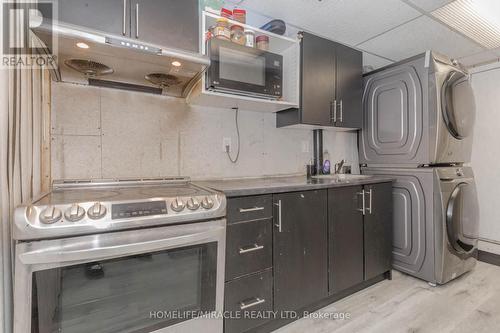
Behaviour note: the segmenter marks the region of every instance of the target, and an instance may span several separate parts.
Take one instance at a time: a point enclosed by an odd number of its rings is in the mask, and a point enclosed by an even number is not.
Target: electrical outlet
[[[229,137],[224,137],[223,140],[223,148],[222,146],[223,152],[227,152],[229,150],[230,153],[231,151],[231,138]],[[226,146],[230,148],[227,150]]]

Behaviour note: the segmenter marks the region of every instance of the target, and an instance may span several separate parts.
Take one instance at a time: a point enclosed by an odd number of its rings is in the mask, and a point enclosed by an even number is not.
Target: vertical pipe
[[[316,170],[316,174],[320,174],[322,173],[323,161],[323,130],[321,129],[315,129],[317,130],[313,130],[313,153],[314,165]]]

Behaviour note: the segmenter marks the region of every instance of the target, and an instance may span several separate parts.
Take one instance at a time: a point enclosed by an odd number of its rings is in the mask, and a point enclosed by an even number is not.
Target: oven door
[[[207,72],[206,89],[210,90],[275,99],[282,97],[283,56],[254,48],[238,45],[238,44],[214,38],[208,42],[209,54],[211,64]]]
[[[190,332],[222,332],[222,320],[217,314],[223,311],[223,293],[225,249],[225,220],[101,234],[71,238],[20,243],[16,245],[14,332],[19,333],[86,333],[90,332],[109,333]]]

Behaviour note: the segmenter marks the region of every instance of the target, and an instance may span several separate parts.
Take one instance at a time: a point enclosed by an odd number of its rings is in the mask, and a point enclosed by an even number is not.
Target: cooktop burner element
[[[170,224],[189,223],[224,217],[226,208],[226,200],[223,194],[191,183],[188,178],[174,178],[172,179],[156,179],[89,181],[75,181],[55,182],[52,191],[34,202],[17,208],[15,217],[14,230],[14,238],[20,240],[55,238],[120,230],[156,226]]]

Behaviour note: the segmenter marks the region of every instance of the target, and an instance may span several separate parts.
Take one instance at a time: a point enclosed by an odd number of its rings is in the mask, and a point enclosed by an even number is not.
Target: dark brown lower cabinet
[[[225,311],[229,311],[234,318],[226,318],[224,321],[224,332],[229,333],[244,332],[250,329],[258,326],[266,322],[265,316],[273,310],[273,285],[272,268],[265,271],[240,278],[226,283],[225,286],[225,296],[224,307]],[[235,317],[240,315],[240,319]],[[255,318],[259,316],[260,314],[261,318]]]
[[[371,185],[365,185],[365,191],[367,194],[366,204],[369,209],[367,209],[364,218],[364,236],[365,258],[364,262],[365,268],[365,279],[368,280],[388,271],[392,269],[392,245],[393,233],[392,216],[393,212],[392,189],[392,183],[382,183]]]
[[[362,197],[361,197],[363,186],[348,187],[332,189],[328,190],[328,198],[329,258],[329,293],[333,294],[347,289],[362,282],[364,278],[363,227],[363,215],[360,210]]]
[[[249,221],[227,224],[226,251],[226,266],[225,275],[227,281],[272,267],[272,219],[266,219],[262,220]]]
[[[327,190],[296,192],[273,195],[274,212],[273,217],[274,222],[273,241],[274,291],[274,311],[287,311],[298,310],[328,296],[328,286],[327,255],[328,251],[327,240]]]
[[[369,185],[340,187],[328,189],[234,198],[229,198],[226,255],[225,311],[243,314],[242,318],[237,319],[225,318],[224,323],[224,333],[268,332],[288,322],[279,318],[281,311],[296,311],[309,310],[319,304],[327,304],[378,281],[392,268],[392,182]],[[276,311],[278,318],[257,319],[245,318],[246,314],[264,313],[264,311]]]

